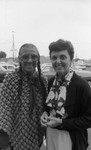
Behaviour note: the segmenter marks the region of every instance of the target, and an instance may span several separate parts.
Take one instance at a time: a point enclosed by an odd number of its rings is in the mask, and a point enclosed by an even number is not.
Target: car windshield
[[[6,69],[7,69],[7,66],[2,66]]]

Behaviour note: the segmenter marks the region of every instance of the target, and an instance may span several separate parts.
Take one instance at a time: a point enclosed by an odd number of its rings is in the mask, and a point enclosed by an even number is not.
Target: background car
[[[73,72],[74,71],[80,76],[87,80],[87,81],[91,88],[91,71],[84,70],[80,69],[76,69],[72,68]],[[48,79],[49,79],[56,74],[55,73],[55,72],[52,66],[48,65],[44,67],[43,66],[42,73],[48,77]]]
[[[4,62],[0,62],[0,74],[1,72],[6,73],[11,72],[15,70],[15,66],[12,64],[11,64]]]

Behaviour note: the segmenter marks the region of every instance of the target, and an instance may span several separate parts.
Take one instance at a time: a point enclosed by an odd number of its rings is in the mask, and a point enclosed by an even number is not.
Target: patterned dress
[[[2,88],[1,92],[0,105],[0,129],[4,130],[9,136],[9,138],[11,145],[13,148],[13,150],[38,150],[40,147],[42,143],[43,137],[43,130],[41,129],[40,118],[41,115],[43,111],[44,100],[43,97],[43,88],[41,84],[39,79],[38,74],[31,79],[30,77],[27,77],[27,75],[23,73],[22,74],[22,78],[19,71],[17,71],[15,72],[10,74],[5,77]],[[43,77],[42,79],[46,90],[47,90],[47,86],[46,81]]]

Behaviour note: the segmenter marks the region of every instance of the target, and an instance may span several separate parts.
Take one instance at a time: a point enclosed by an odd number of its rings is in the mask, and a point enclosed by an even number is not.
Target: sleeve
[[[79,130],[86,129],[91,127],[91,90],[88,84],[86,83],[87,84],[82,84],[81,87],[78,88],[78,92],[79,90],[78,94],[79,98],[78,98],[80,102],[81,103],[79,103],[81,107],[80,113],[81,114],[73,118],[69,119],[63,119],[62,121],[62,125],[61,129],[64,130]],[[78,111],[78,110],[79,109],[75,110]]]

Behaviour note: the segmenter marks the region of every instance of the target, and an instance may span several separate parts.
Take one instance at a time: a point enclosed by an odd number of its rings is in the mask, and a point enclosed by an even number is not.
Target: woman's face
[[[30,45],[30,47],[22,47],[20,51],[19,62],[20,60],[21,66],[23,71],[29,73],[33,74],[35,71],[36,66],[38,62],[38,55],[39,57],[38,52],[36,48],[37,47],[32,47],[32,49]]]
[[[69,71],[71,65],[71,61],[70,56],[67,50],[62,50],[64,51],[53,52],[55,51],[51,52],[51,53],[50,57],[52,65],[54,69],[58,75],[65,76]]]

